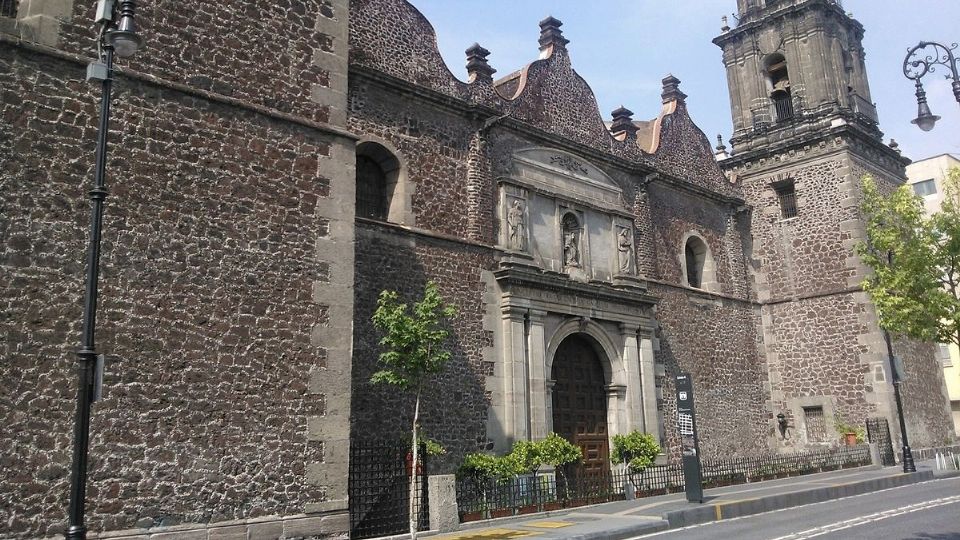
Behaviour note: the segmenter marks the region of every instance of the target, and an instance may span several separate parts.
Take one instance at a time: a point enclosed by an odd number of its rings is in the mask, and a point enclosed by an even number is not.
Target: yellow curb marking
[[[719,521],[720,520],[722,520],[722,514],[721,505],[716,505],[714,506],[715,510],[715,519]]]
[[[554,529],[566,527],[571,526],[575,524],[574,522],[560,521],[542,521],[536,522],[524,523],[523,526],[526,526],[540,528],[547,528]]]

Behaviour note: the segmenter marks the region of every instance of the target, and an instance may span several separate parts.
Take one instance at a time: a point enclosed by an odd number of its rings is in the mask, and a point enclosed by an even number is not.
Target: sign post
[[[695,416],[692,379],[688,373],[682,373],[676,376],[677,406],[677,423],[681,444],[686,497],[689,502],[703,502],[703,496],[701,467],[699,447]]]

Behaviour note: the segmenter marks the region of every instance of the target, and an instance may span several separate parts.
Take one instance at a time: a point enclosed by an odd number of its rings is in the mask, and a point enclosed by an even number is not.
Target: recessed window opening
[[[770,97],[773,101],[776,122],[780,122],[792,119],[794,114],[790,81],[786,60],[782,54],[773,54],[768,57],[765,62],[766,68],[766,73],[770,86]]]
[[[788,181],[775,187],[775,191],[777,196],[781,211],[781,217],[785,219],[796,217],[798,214],[797,208],[795,186],[793,181]]]
[[[934,179],[928,179],[913,184],[913,189],[915,194],[919,196],[923,197],[936,194],[937,190],[936,185]]]
[[[7,17],[12,18],[16,17],[17,13],[18,6],[19,0],[0,0],[0,17]]]
[[[688,286],[695,288],[702,288],[703,284],[703,275],[704,265],[706,258],[706,247],[702,240],[696,237],[690,237],[685,244],[684,253],[686,265],[686,275]]]
[[[396,186],[400,167],[398,159],[388,150],[381,145],[367,141],[357,146],[356,169],[356,216],[364,218],[386,221],[389,216],[392,196]]]
[[[807,438],[808,442],[827,442],[827,434],[826,425],[823,407],[819,406],[812,406],[810,407],[802,407],[803,411]]]

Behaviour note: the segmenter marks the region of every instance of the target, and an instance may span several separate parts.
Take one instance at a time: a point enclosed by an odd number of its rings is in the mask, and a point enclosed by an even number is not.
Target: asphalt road
[[[873,540],[960,540],[960,477],[927,482],[799,507],[641,536],[636,538],[662,540],[682,539],[769,540],[801,540],[811,538],[830,540],[868,539]]]

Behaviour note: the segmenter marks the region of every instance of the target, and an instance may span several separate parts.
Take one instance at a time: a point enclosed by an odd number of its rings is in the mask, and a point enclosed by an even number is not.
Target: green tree
[[[618,434],[613,436],[613,448],[611,456],[611,461],[616,464],[626,464],[631,481],[635,488],[639,488],[641,484],[643,471],[652,464],[661,451],[660,446],[651,434],[644,433],[635,430],[625,435]]]
[[[565,466],[581,460],[583,456],[581,449],[555,433],[550,433],[546,438],[536,443],[539,447],[541,463],[553,466],[557,474],[562,481],[565,488],[566,498],[569,498],[569,492],[564,471]]]
[[[940,212],[925,216],[922,199],[914,194],[909,186],[900,186],[888,195],[882,194],[871,177],[866,177],[863,182],[864,198],[862,209],[866,222],[867,240],[856,247],[863,262],[873,271],[862,283],[877,308],[881,326],[892,332],[923,341],[960,344],[960,300],[958,296],[960,285],[960,170],[952,169],[944,183],[944,198]]]
[[[414,474],[411,475],[409,516],[411,538],[417,539],[417,519],[415,490],[416,482],[416,465],[419,461],[418,453],[420,404],[424,383],[432,376],[442,371],[451,355],[442,347],[450,332],[444,325],[445,321],[455,315],[455,309],[443,302],[436,285],[433,281],[426,283],[423,298],[410,309],[407,304],[400,302],[398,293],[394,291],[382,291],[379,297],[377,308],[372,318],[373,325],[384,334],[379,343],[384,350],[379,357],[380,370],[373,374],[371,382],[377,384],[388,384],[415,393],[411,443]]]

